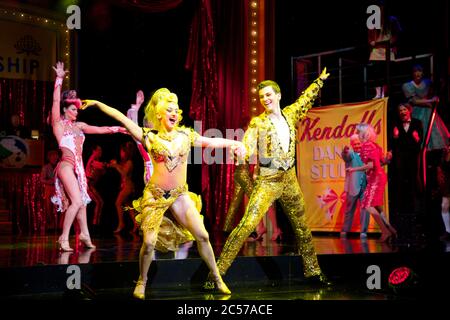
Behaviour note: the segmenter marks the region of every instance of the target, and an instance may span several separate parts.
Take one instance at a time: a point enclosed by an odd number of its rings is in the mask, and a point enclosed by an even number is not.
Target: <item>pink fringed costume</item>
[[[83,204],[86,205],[91,201],[87,191],[87,181],[84,169],[82,154],[82,149],[85,138],[83,131],[74,123],[65,119],[60,121],[62,122],[64,129],[64,134],[59,143],[59,147],[63,153],[63,155],[55,170],[56,171],[55,178],[55,190],[56,194],[51,198],[52,202],[57,206],[57,211],[65,212],[69,204],[69,200],[65,192],[62,182],[57,175],[60,167],[65,164],[69,164],[74,168],[81,194]]]
[[[371,141],[367,141],[361,144],[361,158],[364,163],[373,162],[373,168],[366,171],[367,183],[363,198],[361,205],[362,208],[372,207],[379,206],[383,205],[383,199],[386,182],[387,180],[385,172],[381,166],[381,162],[383,154],[381,147],[377,144]]]

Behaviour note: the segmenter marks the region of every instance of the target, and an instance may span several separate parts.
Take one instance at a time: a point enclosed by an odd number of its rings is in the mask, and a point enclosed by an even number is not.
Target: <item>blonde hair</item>
[[[361,123],[357,125],[356,128],[359,132],[358,134],[361,141],[370,141],[374,142],[376,139],[377,135],[373,127],[370,125],[366,123]]]
[[[158,130],[160,129],[160,120],[156,117],[162,110],[166,109],[169,103],[174,103],[178,105],[178,98],[176,94],[172,93],[169,89],[165,88],[160,88],[154,92],[149,102],[145,108],[144,122],[146,121],[152,123],[155,129]],[[178,121],[176,125],[178,125],[182,118],[181,113],[182,115],[182,110],[178,109]]]

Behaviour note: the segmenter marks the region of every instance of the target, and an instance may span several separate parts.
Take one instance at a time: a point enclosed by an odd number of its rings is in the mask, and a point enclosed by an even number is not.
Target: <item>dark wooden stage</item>
[[[377,242],[378,234],[370,234],[368,240],[360,240],[357,234],[341,239],[337,234],[314,234],[314,243],[322,269],[333,282],[332,286],[312,286],[305,282],[302,271],[301,259],[295,253],[295,245],[288,241],[275,242],[268,238],[255,242],[247,241],[224,279],[234,294],[225,297],[203,292],[201,286],[207,274],[206,266],[199,257],[195,243],[187,243],[176,252],[166,253],[156,252],[155,261],[151,266],[147,300],[219,300],[225,298],[231,300],[406,300],[430,297],[430,292],[436,286],[448,286],[450,277],[450,242],[442,242],[431,244],[388,244]],[[57,234],[41,236],[0,235],[0,281],[2,285],[2,300],[57,300],[69,298],[100,300],[131,300],[134,283],[138,275],[138,257],[141,238],[137,235],[98,236],[93,238],[97,248],[93,250],[77,247],[73,235],[70,242],[75,252],[59,252],[56,241]],[[388,284],[388,277],[393,269],[404,266],[410,268],[419,278],[414,287],[394,291]],[[68,268],[72,265],[80,266],[82,290],[69,290],[66,281],[71,274]],[[369,289],[367,284],[372,273],[370,266],[378,266],[380,271],[380,288]],[[215,252],[219,255],[223,245],[223,237],[219,236],[212,239]]]

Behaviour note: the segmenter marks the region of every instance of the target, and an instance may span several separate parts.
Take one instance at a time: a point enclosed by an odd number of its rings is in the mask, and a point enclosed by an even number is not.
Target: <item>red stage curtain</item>
[[[51,108],[53,89],[53,83],[44,81],[0,78],[0,121],[1,127],[0,132],[7,128],[10,122],[10,118],[12,114],[18,114],[20,118],[20,124],[30,129],[37,129],[40,133],[44,133],[50,129],[46,124],[46,119],[48,112]]]
[[[239,0],[202,0],[192,25],[189,51],[186,66],[193,73],[192,92],[190,115],[192,119],[202,121],[203,131],[212,128],[217,128],[225,135],[225,129],[245,128],[249,121],[248,88],[247,22],[248,2]],[[210,220],[214,229],[221,229],[234,186],[233,181],[234,166],[223,164],[202,164],[202,193],[206,215]]]
[[[6,200],[11,217],[13,232],[18,233],[26,232],[31,233],[37,232],[41,233],[45,232],[47,218],[44,211],[44,206],[42,197],[43,189],[40,179],[40,168],[22,168],[20,169],[0,169],[0,197]]]
[[[190,117],[195,120],[202,122],[202,126],[203,132],[210,128],[217,128],[217,115],[216,111],[217,97],[217,71],[216,66],[215,35],[212,20],[211,4],[209,0],[201,0],[198,10],[193,18],[190,34],[188,54],[186,64],[186,68],[192,71],[192,92],[190,106]],[[211,200],[210,187],[210,178],[211,168],[202,163],[202,194],[206,216],[211,219],[214,206]]]

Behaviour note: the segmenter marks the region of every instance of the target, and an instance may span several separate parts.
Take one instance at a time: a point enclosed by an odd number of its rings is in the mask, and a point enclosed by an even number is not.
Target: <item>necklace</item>
[[[171,141],[174,140],[177,135],[177,132],[175,131],[167,132],[163,132],[159,131],[157,135],[162,139],[167,141]]]

